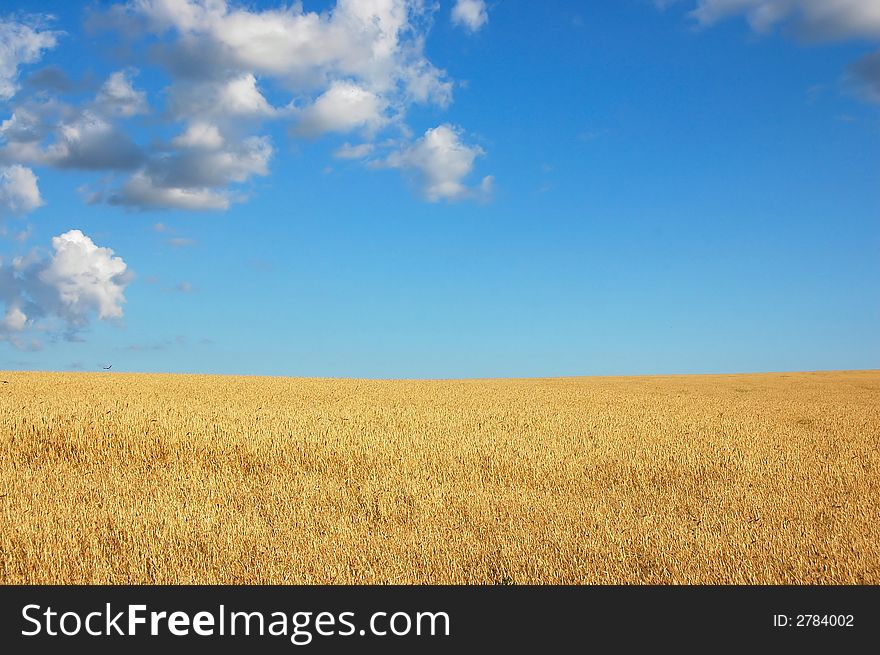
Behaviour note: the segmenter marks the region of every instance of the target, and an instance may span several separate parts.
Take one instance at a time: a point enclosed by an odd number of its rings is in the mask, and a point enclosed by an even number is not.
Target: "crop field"
[[[128,374],[0,373],[0,583],[124,583],[605,584],[609,583],[880,584],[880,371],[752,375],[441,381],[383,381]]]

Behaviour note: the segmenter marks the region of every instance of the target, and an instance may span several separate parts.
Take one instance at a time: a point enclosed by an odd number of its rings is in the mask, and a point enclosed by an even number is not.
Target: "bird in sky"
[[[102,367],[104,371],[105,370],[110,370],[112,367],[112,363],[111,365],[104,367]]]

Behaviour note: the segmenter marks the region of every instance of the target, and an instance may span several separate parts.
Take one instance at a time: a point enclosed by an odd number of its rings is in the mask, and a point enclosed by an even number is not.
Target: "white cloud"
[[[44,204],[37,183],[38,179],[31,169],[18,165],[0,166],[0,216],[7,214],[24,214],[32,211]]]
[[[179,119],[185,119],[212,117],[216,119],[230,118],[232,119],[270,117],[275,111],[259,90],[256,78],[252,73],[246,73],[229,79],[180,83],[169,88],[169,103],[172,114]]]
[[[103,83],[95,102],[105,115],[117,115],[126,117],[147,112],[148,108],[145,93],[134,89],[131,78],[135,71],[116,71]]]
[[[110,204],[146,209],[154,208],[165,209],[177,209],[201,211],[206,210],[226,210],[230,205],[230,199],[226,193],[203,188],[162,187],[155,184],[153,180],[143,172],[138,172],[128,179],[120,189],[109,197]]]
[[[19,332],[23,330],[27,323],[27,317],[19,307],[11,306],[7,310],[6,314],[2,322],[2,328],[0,328],[0,332],[7,331]]]
[[[224,139],[217,126],[210,123],[198,121],[190,125],[184,133],[175,137],[172,141],[173,145],[180,148],[194,148],[217,149],[221,148],[224,144]]]
[[[701,25],[710,25],[734,15],[744,15],[755,31],[766,32],[785,22],[792,22],[800,33],[809,38],[824,39],[839,39],[864,37],[873,38],[880,37],[880,3],[876,0],[699,0],[691,14]]]
[[[187,188],[224,186],[232,182],[243,182],[255,175],[267,175],[269,161],[274,151],[267,137],[249,137],[239,142],[223,147],[208,147],[200,146],[180,149],[173,153],[152,159],[145,170],[155,182],[162,186]]]
[[[0,100],[7,100],[16,94],[18,87],[17,82],[19,71],[19,67],[23,64],[33,63],[41,57],[44,51],[53,48],[57,43],[60,32],[41,29],[40,22],[45,22],[46,18],[38,18],[30,24],[7,19],[0,19]]]
[[[452,22],[461,26],[468,30],[473,32],[477,31],[488,22],[488,16],[485,0],[457,0],[451,12]]]
[[[463,180],[472,172],[476,158],[485,154],[480,146],[468,146],[461,141],[461,130],[448,124],[444,124],[426,131],[424,136],[411,145],[390,155],[385,161],[385,165],[415,172],[423,193],[429,201],[452,200],[477,197],[491,191],[492,180],[491,176],[484,178],[478,190],[468,187]]]
[[[162,60],[180,76],[215,78],[218,70],[237,70],[272,76],[282,80],[289,89],[304,90],[325,86],[337,79],[354,79],[376,93],[393,92],[397,86],[406,87],[413,78],[423,85],[426,77],[433,77],[432,97],[442,98],[451,91],[441,72],[429,64],[423,53],[422,33],[426,22],[421,20],[435,9],[432,5],[421,0],[339,0],[331,10],[321,13],[304,11],[300,3],[281,8],[256,11],[232,6],[224,0],[134,0],[109,12],[111,21],[132,31],[145,29],[157,34],[176,33],[179,40],[160,50]]]
[[[135,168],[144,160],[143,152],[132,140],[101,113],[99,105],[86,109],[75,109],[61,103],[50,101],[45,103],[25,105],[16,108],[11,118],[0,124],[0,136],[5,143],[0,150],[0,161],[49,166],[65,169],[98,170],[130,170]]]
[[[250,137],[242,139],[228,139],[214,124],[196,122],[171,141],[175,149],[155,155],[116,190],[106,194],[98,194],[97,200],[107,200],[110,204],[143,209],[222,210],[228,209],[235,196],[226,188],[231,184],[245,182],[254,176],[264,176],[269,174],[269,163],[274,151],[268,137]]]
[[[273,110],[258,89],[256,78],[251,72],[228,81],[222,88],[219,100],[224,104],[227,111],[235,115],[264,115],[271,114]]]
[[[71,230],[52,239],[53,254],[38,276],[40,281],[57,291],[64,313],[76,320],[96,312],[99,319],[119,318],[123,315],[126,263],[109,248],[96,246],[91,239],[78,230]]]
[[[85,110],[71,122],[60,124],[56,133],[56,142],[49,146],[42,157],[38,158],[36,163],[42,163],[62,168],[93,170],[128,170],[137,166],[143,160],[143,154],[130,138],[101,116],[89,110]]]
[[[27,143],[41,140],[50,130],[50,126],[45,117],[44,106],[36,109],[22,106],[15,109],[10,117],[0,122],[0,134],[6,142]]]
[[[481,181],[477,198],[483,201],[489,200],[491,198],[494,187],[495,178],[491,175],[486,175]]]
[[[373,132],[387,122],[383,114],[386,104],[377,95],[353,83],[341,81],[336,81],[312,104],[300,112],[299,121],[294,130],[297,134],[315,136],[328,132],[346,133],[358,128],[363,128]]]
[[[125,289],[131,278],[126,263],[109,248],[98,246],[79,230],[71,230],[52,238],[52,251],[47,257],[35,249],[24,257],[16,257],[10,262],[0,261],[0,304],[6,307],[0,325],[0,341],[7,341],[16,348],[26,350],[39,349],[42,345],[37,338],[28,339],[26,334],[61,335],[69,339],[77,338],[76,333],[87,326],[93,317],[103,320],[122,318],[125,299]]]

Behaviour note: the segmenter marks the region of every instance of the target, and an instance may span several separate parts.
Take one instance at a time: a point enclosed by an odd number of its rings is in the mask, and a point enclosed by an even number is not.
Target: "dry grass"
[[[457,381],[361,381],[157,375],[1,373],[0,390],[0,582],[13,583],[880,583],[880,371],[777,375]]]

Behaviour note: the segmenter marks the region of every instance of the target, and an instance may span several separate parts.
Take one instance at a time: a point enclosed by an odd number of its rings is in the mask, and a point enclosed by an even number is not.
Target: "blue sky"
[[[155,371],[349,377],[484,377],[688,373],[880,368],[880,21],[874,0],[804,0],[560,2],[304,2],[302,8],[278,3],[180,0],[86,3],[4,1],[0,27],[0,208],[2,216],[0,367],[10,369]]]

